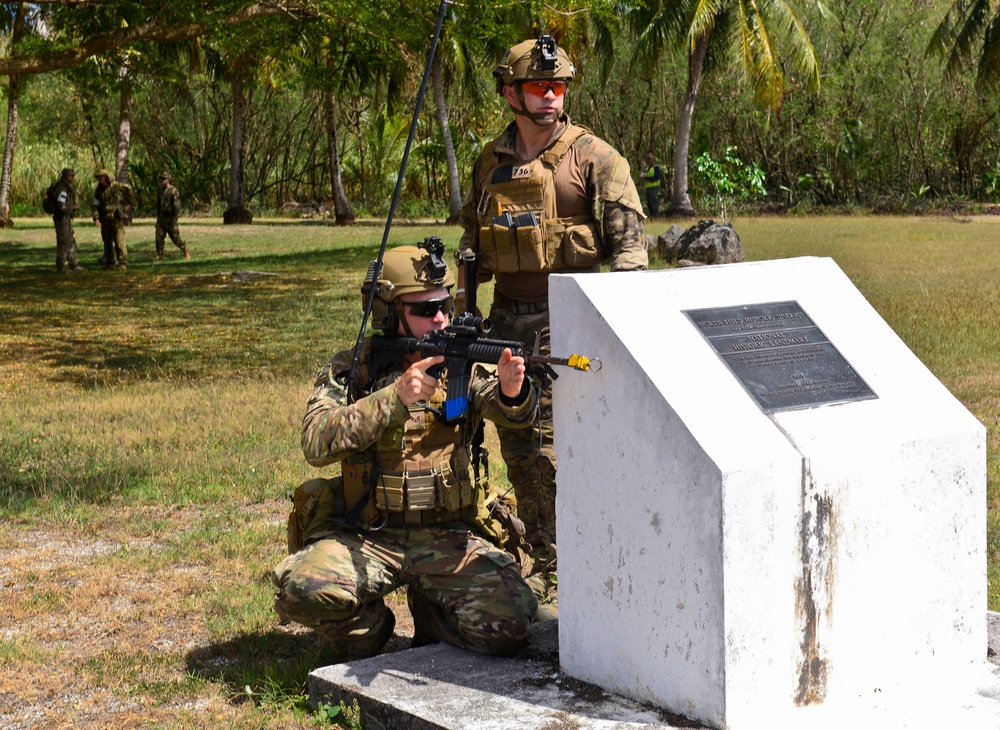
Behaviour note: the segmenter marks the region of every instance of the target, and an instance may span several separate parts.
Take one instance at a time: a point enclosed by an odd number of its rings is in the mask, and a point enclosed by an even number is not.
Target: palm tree
[[[808,34],[792,6],[787,0],[651,0],[645,4],[625,11],[623,20],[637,41],[631,63],[650,67],[659,63],[665,48],[680,45],[686,51],[688,60],[688,79],[676,137],[672,191],[670,214],[691,216],[695,214],[688,192],[688,166],[691,131],[700,83],[706,70],[727,65],[741,67],[744,80],[751,85],[757,106],[777,113],[784,99],[785,79],[781,66],[782,55],[807,76],[811,90],[819,89],[819,64]]]
[[[947,72],[951,75],[957,74],[974,59],[977,72],[976,83],[981,90],[996,87],[1000,81],[1000,14],[1000,6],[994,9],[992,0],[956,0],[935,31],[928,46],[928,54],[947,58]]]
[[[13,222],[10,216],[10,200],[11,174],[17,138],[19,111],[19,102],[21,78],[17,75],[11,75],[9,79],[8,98],[8,110],[6,130],[6,138],[0,175],[0,227],[13,227]],[[11,22],[11,32],[9,44],[11,56],[15,53],[25,34],[25,2],[19,2],[16,6]]]

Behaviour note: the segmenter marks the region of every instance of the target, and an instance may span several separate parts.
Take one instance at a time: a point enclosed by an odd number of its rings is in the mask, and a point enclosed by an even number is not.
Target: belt
[[[439,525],[452,522],[464,522],[464,517],[462,511],[428,510],[408,510],[403,512],[390,512],[387,517],[386,526],[391,527],[420,526],[428,526]]]
[[[494,295],[494,304],[511,311],[518,315],[532,314],[536,314],[549,311],[548,301],[532,302],[515,300],[495,292]]]

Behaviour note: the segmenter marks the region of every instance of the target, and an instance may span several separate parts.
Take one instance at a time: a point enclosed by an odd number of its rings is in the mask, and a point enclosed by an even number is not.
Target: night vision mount
[[[550,35],[546,34],[539,37],[536,46],[540,52],[540,59],[538,65],[538,70],[544,72],[552,72],[556,70],[557,54],[557,45],[555,39]]]
[[[447,266],[443,259],[445,247],[440,237],[436,236],[430,236],[425,238],[423,242],[418,244],[418,247],[427,251],[431,262],[427,264],[427,272],[431,280],[443,280],[447,274]]]

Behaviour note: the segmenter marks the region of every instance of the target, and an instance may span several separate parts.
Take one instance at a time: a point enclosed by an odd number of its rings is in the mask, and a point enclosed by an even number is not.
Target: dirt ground
[[[278,626],[276,617],[265,638],[249,636],[220,644],[212,639],[200,606],[205,605],[205,566],[178,563],[151,570],[140,556],[170,549],[170,535],[120,540],[81,532],[71,526],[38,528],[25,524],[0,522],[0,544],[5,546],[0,568],[0,727],[10,730],[46,730],[53,728],[224,727],[313,727],[313,719],[286,706],[281,713],[267,706],[268,698],[238,696],[256,666],[246,653],[278,652],[266,659],[295,665],[304,681],[311,656],[324,663],[321,638],[298,625]],[[407,649],[414,629],[403,596],[392,595],[389,602],[397,617],[395,634],[384,651]],[[284,501],[259,506],[261,520],[283,521]],[[193,516],[182,511],[177,523],[189,522]],[[276,543],[275,562],[281,559],[281,543]],[[136,554],[135,562],[115,558]]]

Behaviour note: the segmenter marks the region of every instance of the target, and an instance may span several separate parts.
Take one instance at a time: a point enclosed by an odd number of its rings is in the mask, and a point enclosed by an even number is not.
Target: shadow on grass
[[[38,261],[38,248],[15,245],[0,249],[0,336],[10,335],[19,343],[14,354],[28,368],[43,370],[50,381],[88,387],[171,376],[189,377],[232,369],[270,368],[272,373],[315,369],[314,356],[298,344],[315,340],[340,342],[356,325],[352,314],[358,311],[360,275],[377,251],[376,245],[258,255],[218,256],[128,267],[128,272],[91,270],[71,275],[59,275]]]
[[[81,502],[97,505],[106,504],[113,498],[148,478],[149,471],[118,459],[112,448],[105,454],[84,454],[64,452],[54,459],[45,457],[31,439],[32,435],[22,432],[0,438],[0,514],[17,514],[33,510],[32,505],[39,500],[59,504]]]
[[[233,701],[269,698],[279,695],[291,696],[304,694],[308,674],[315,669],[339,661],[338,653],[315,633],[295,634],[273,630],[265,633],[250,633],[238,636],[230,640],[194,649],[187,655],[186,666],[189,673],[204,680],[222,683]]]

